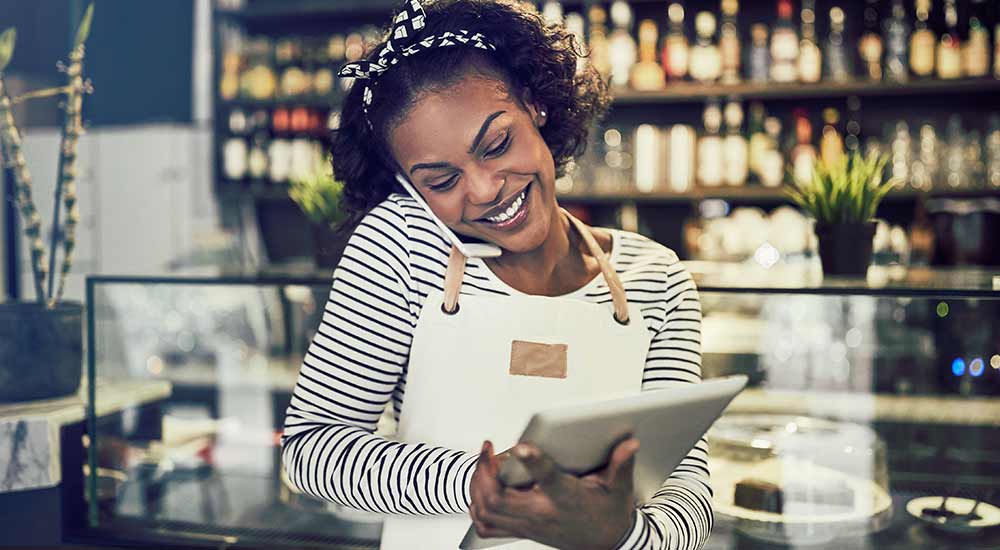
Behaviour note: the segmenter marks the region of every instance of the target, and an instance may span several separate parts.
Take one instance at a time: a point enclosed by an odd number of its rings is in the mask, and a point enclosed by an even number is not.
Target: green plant
[[[828,165],[822,162],[817,163],[811,180],[804,182],[793,182],[785,188],[786,195],[795,203],[814,217],[819,224],[848,224],[869,222],[874,218],[879,202],[898,184],[898,178],[883,179],[883,172],[888,159],[886,155],[875,153],[865,156],[856,152]]]
[[[334,178],[331,164],[328,160],[322,164],[316,167],[312,172],[305,176],[293,178],[289,190],[289,195],[312,223],[334,227],[341,223],[345,217],[340,207],[340,200],[343,188],[343,184]]]
[[[12,170],[16,189],[15,200],[31,250],[31,263],[36,299],[52,308],[61,298],[65,287],[66,277],[72,266],[72,255],[75,245],[75,231],[79,218],[76,188],[76,176],[77,144],[84,131],[81,116],[83,94],[92,92],[90,83],[82,78],[85,43],[89,35],[94,7],[92,3],[87,9],[77,30],[68,65],[59,65],[61,70],[66,73],[68,83],[64,86],[31,92],[11,99],[3,75],[13,55],[17,31],[11,27],[0,34],[0,157]],[[13,105],[27,100],[64,94],[64,115],[60,144],[49,261],[46,263],[46,249],[41,232],[41,221],[32,196],[32,179],[21,147],[21,133],[14,121],[12,110]],[[61,235],[64,254],[58,289],[53,292],[56,264],[57,246]],[[60,226],[60,206],[66,210],[66,217]]]

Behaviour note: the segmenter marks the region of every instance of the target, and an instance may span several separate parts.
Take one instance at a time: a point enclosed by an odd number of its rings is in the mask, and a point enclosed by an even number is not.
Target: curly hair
[[[548,112],[547,123],[539,130],[553,156],[557,178],[563,174],[567,163],[584,152],[592,123],[606,112],[610,99],[606,84],[590,64],[578,73],[577,58],[585,54],[573,35],[561,26],[546,24],[534,8],[519,0],[439,0],[425,3],[426,26],[422,32],[428,35],[461,29],[482,33],[497,49],[487,54],[470,47],[434,48],[403,59],[372,82],[373,100],[369,107],[370,127],[362,106],[362,86],[352,86],[342,106],[340,124],[332,136],[331,154],[334,176],[344,184],[341,206],[348,216],[341,228],[348,229],[396,189],[394,164],[387,139],[392,126],[404,117],[423,93],[442,89],[460,80],[470,72],[500,77],[517,98],[519,90],[535,104],[545,106]],[[386,34],[369,55],[371,59],[385,42]]]

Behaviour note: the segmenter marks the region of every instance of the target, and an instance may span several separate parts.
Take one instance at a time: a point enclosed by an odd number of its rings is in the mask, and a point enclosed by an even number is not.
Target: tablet
[[[708,380],[700,383],[644,392],[634,395],[554,408],[535,413],[518,441],[533,443],[550,456],[563,470],[580,475],[605,467],[613,446],[632,434],[641,441],[634,471],[634,488],[637,501],[644,502],[652,496],[747,383],[747,377],[742,375]],[[500,476],[506,485],[517,486],[531,483],[531,475],[515,457],[508,457],[501,467]],[[487,548],[513,542],[517,539],[480,539],[471,525],[459,546],[464,550]]]

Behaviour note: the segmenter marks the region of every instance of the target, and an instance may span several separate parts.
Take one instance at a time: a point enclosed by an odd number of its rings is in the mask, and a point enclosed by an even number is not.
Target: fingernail
[[[514,454],[517,458],[522,459],[528,459],[531,454],[527,447],[518,445],[514,449]]]

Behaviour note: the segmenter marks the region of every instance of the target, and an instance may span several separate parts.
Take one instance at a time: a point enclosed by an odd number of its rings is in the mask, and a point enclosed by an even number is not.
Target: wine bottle
[[[722,0],[721,6],[723,15],[721,29],[719,46],[721,54],[722,68],[722,82],[726,84],[733,84],[740,81],[741,48],[737,24],[738,0]]]
[[[901,0],[893,0],[892,5],[891,17],[886,23],[886,38],[885,75],[886,79],[897,82],[907,82],[909,75],[909,65],[907,57],[907,49],[909,41],[909,30],[905,15],[905,10]]]
[[[760,182],[764,187],[775,188],[782,186],[784,173],[784,157],[780,149],[782,125],[779,118],[770,116],[765,119],[764,126],[767,136],[767,146],[760,162]]]
[[[681,124],[675,124],[670,129],[668,138],[669,142],[669,162],[667,166],[669,187],[672,192],[683,193],[690,191],[695,177],[695,159],[696,133],[693,127]]]
[[[893,135],[890,144],[890,164],[889,169],[892,177],[898,179],[900,187],[910,184],[911,179],[909,170],[911,165],[911,139],[908,125],[905,120],[901,120],[896,123]]]
[[[827,74],[831,80],[842,82],[850,80],[852,74],[851,61],[847,53],[844,39],[845,19],[844,11],[838,6],[830,8],[830,31],[826,46]]]
[[[840,132],[837,127],[840,119],[839,112],[834,108],[825,108],[822,115],[825,124],[822,131],[820,145],[820,157],[823,163],[828,166],[832,166],[842,159],[844,152],[843,140]]]
[[[742,135],[743,110],[739,102],[732,100],[725,105],[724,116],[726,127],[726,134],[723,145],[724,179],[725,183],[730,186],[741,186],[745,184],[748,176],[748,146],[746,138]]]
[[[768,29],[766,25],[761,23],[756,23],[751,26],[750,73],[750,79],[755,82],[762,83],[768,81],[770,77],[771,55],[768,46]]]
[[[665,85],[665,75],[663,70],[656,60],[656,49],[658,34],[656,23],[651,19],[644,19],[639,26],[639,60],[632,69],[631,80],[631,85],[635,90],[652,91],[663,89]]]
[[[965,161],[965,144],[961,118],[959,114],[954,114],[949,117],[947,125],[947,142],[945,146],[944,164],[943,168],[944,172],[946,189],[958,189],[963,187],[967,184],[968,178]]]
[[[712,101],[706,107],[703,113],[704,134],[698,139],[697,156],[697,179],[700,185],[707,187],[717,187],[721,185],[723,178],[722,164],[723,154],[723,144],[719,132],[722,121],[722,114],[718,103]]]
[[[812,143],[812,126],[804,109],[797,109],[794,115],[796,144],[791,151],[790,158],[792,165],[793,177],[798,184],[806,184],[812,180],[815,165],[817,158],[816,150]]]
[[[799,40],[791,20],[792,16],[792,6],[790,0],[778,0],[778,21],[772,33],[770,50],[771,58],[770,76],[774,82],[794,82],[798,80],[797,62],[799,53]]]
[[[748,131],[749,136],[748,153],[748,165],[749,171],[758,181],[761,177],[762,161],[764,154],[768,147],[768,138],[764,128],[765,110],[763,104],[757,101],[750,104],[749,112]]]
[[[683,28],[684,14],[684,9],[681,3],[670,3],[668,8],[669,30],[664,39],[661,54],[661,62],[667,77],[672,80],[682,80],[687,75],[689,66],[689,44]]]
[[[801,82],[814,83],[820,80],[822,73],[822,55],[816,42],[815,23],[815,0],[803,0],[801,14],[801,38],[799,46],[798,70]]]
[[[987,138],[987,156],[988,168],[987,183],[988,187],[994,190],[1000,189],[1000,114],[994,113],[990,116],[989,123],[989,132]]]
[[[931,7],[931,0],[916,0],[916,22],[914,31],[910,38],[910,68],[916,76],[925,78],[931,75],[934,70],[936,35],[928,26]]]
[[[962,77],[961,46],[957,27],[958,21],[958,14],[955,0],[945,0],[945,10],[946,32],[942,34],[937,49],[936,63],[938,79],[953,79]]]
[[[613,87],[624,88],[628,85],[632,67],[636,63],[637,55],[637,45],[630,32],[633,14],[629,4],[623,0],[616,0],[611,7],[611,18],[615,27],[610,36],[608,45],[611,64],[611,83]]]
[[[697,14],[695,21],[697,36],[697,42],[692,49],[689,70],[693,79],[703,83],[715,82],[721,75],[721,56],[718,46],[713,42],[716,29],[716,23],[715,16],[710,12],[704,11]]]
[[[592,5],[588,12],[590,23],[589,49],[591,62],[599,74],[606,80],[611,76],[611,60],[606,29],[607,13],[600,5]]]
[[[990,52],[989,33],[986,26],[986,12],[984,0],[972,0],[970,6],[969,31],[968,38],[963,47],[963,63],[965,76],[982,77],[987,75],[990,70]]]
[[[859,41],[858,47],[860,56],[865,63],[866,73],[869,80],[881,81],[883,74],[882,66],[883,42],[878,30],[878,0],[866,0],[866,4],[863,14],[865,30]]]

